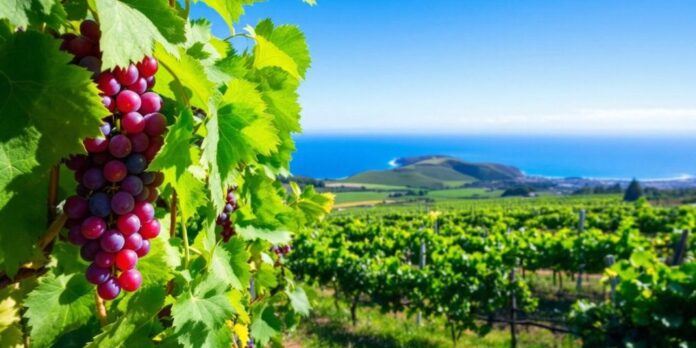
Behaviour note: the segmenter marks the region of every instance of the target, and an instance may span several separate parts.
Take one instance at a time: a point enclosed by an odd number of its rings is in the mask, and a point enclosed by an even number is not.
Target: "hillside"
[[[443,156],[418,156],[420,157],[401,158],[394,161],[399,167],[390,170],[372,171],[362,172],[342,180],[342,182],[372,184],[390,185],[425,188],[438,188],[455,187],[479,181],[498,181],[519,179],[524,176],[520,170],[514,167],[491,163],[471,163],[453,157]]]

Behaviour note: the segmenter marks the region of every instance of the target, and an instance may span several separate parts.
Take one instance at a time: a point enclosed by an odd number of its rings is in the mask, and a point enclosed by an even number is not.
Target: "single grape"
[[[67,198],[63,209],[67,216],[71,219],[79,219],[85,216],[87,212],[88,208],[86,200],[84,198],[77,196],[72,196]]]
[[[136,112],[130,112],[123,115],[121,122],[122,127],[126,133],[131,134],[140,133],[144,131],[146,125],[144,118],[140,113]]]
[[[143,154],[148,161],[151,161],[157,154],[163,145],[164,141],[162,137],[160,136],[156,136],[158,137],[154,137],[150,138],[150,144],[148,148],[143,152]]]
[[[107,227],[105,222],[101,217],[91,216],[84,220],[81,226],[81,231],[84,237],[88,239],[97,239],[105,232]]]
[[[223,225],[228,219],[228,218],[227,214],[223,212],[219,214],[216,220],[216,223],[219,225]]]
[[[143,240],[141,247],[137,250],[136,251],[137,255],[141,258],[145,256],[149,253],[150,249],[150,245],[151,245],[149,240]]]
[[[90,55],[94,51],[94,47],[92,42],[85,37],[81,36],[77,36],[77,37],[71,40],[67,46],[69,52],[79,58],[84,57]]]
[[[151,89],[155,84],[155,76],[151,76],[146,78],[147,86],[148,89]]]
[[[228,192],[228,193],[226,197],[226,202],[234,205],[236,202],[236,197],[233,191]]]
[[[95,76],[101,72],[101,61],[99,58],[92,56],[86,56],[81,59],[80,60],[78,64],[93,73],[92,77],[93,76]]]
[[[130,193],[123,191],[119,191],[112,197],[111,202],[111,208],[116,214],[123,215],[129,213],[133,210],[134,204],[135,203],[134,198]]]
[[[116,98],[116,105],[118,110],[122,113],[126,113],[136,111],[141,108],[141,100],[140,96],[136,93],[132,91],[128,90],[122,90]]]
[[[140,201],[135,203],[134,207],[132,212],[137,215],[141,222],[149,222],[153,220],[155,215],[155,211],[153,205],[147,202]]]
[[[149,195],[146,201],[153,202],[155,202],[159,194],[158,190],[155,188],[149,188]]]
[[[140,228],[140,232],[141,236],[145,239],[149,239],[156,238],[160,232],[160,224],[158,220],[157,219],[153,219],[153,220],[146,222],[142,223],[142,227]]]
[[[119,216],[117,220],[117,226],[120,231],[126,236],[134,233],[141,229],[141,223],[139,219],[136,214],[131,213]]]
[[[148,135],[153,136],[159,136],[163,134],[166,130],[166,123],[167,123],[166,119],[163,114],[157,113],[149,113],[144,116],[145,122],[145,131]]]
[[[152,92],[147,92],[141,95],[141,105],[139,111],[143,114],[149,114],[158,112],[161,109],[163,101],[159,94]]]
[[[228,213],[228,214],[233,212],[234,210],[233,206],[231,205],[233,204],[227,203],[224,208],[224,212]]]
[[[130,64],[128,67],[124,68],[117,67],[114,71],[114,74],[120,84],[126,86],[131,85],[137,81],[139,76],[138,70],[135,65]]]
[[[145,172],[140,175],[140,176],[143,181],[144,186],[145,185],[149,185],[153,183],[156,177],[155,173],[153,172]]]
[[[129,137],[131,141],[132,147],[133,152],[142,152],[146,150],[149,146],[149,137],[144,133],[136,133],[134,134],[130,134]],[[144,123],[143,121],[143,125],[144,127]]]
[[[106,136],[110,135],[111,131],[112,131],[111,124],[107,122],[106,122],[100,126],[100,129],[103,135]]]
[[[123,272],[118,278],[118,282],[122,289],[131,292],[136,290],[141,287],[142,281],[142,275],[138,270],[134,269],[130,269]]]
[[[115,104],[112,98],[108,96],[102,96],[102,102],[105,107],[111,112],[113,112],[115,109]]]
[[[112,74],[108,72],[103,72],[99,77],[97,81],[98,87],[106,96],[113,96],[117,94],[121,90],[121,86],[116,79]]]
[[[134,83],[127,86],[127,90],[128,89],[135,92],[135,93],[142,94],[146,92],[148,87],[147,79],[140,77]]]
[[[97,253],[101,250],[101,248],[98,241],[94,240],[91,240],[82,245],[82,246],[80,250],[80,254],[83,260],[88,261],[93,261]]]
[[[143,201],[147,201],[150,195],[150,192],[148,187],[143,187],[143,188],[140,194],[135,197],[136,201],[140,202]]]
[[[80,33],[94,42],[98,42],[100,38],[101,34],[99,26],[95,21],[91,20],[84,20],[80,25]]]
[[[105,138],[88,138],[83,141],[83,145],[84,145],[86,150],[91,153],[100,153],[105,151],[108,149],[109,141]]]
[[[99,297],[105,300],[111,300],[116,298],[120,293],[121,289],[117,282],[115,278],[111,277],[103,283],[98,285],[97,290]]]
[[[127,171],[132,174],[138,174],[142,173],[145,169],[147,165],[147,159],[142,154],[136,153],[129,156],[125,159],[125,166],[127,167]]]
[[[80,225],[76,225],[69,228],[68,237],[68,239],[72,244],[80,246],[85,244],[88,240],[82,235],[81,231],[81,227]]]
[[[61,43],[60,50],[67,51],[70,43],[73,39],[77,38],[77,35],[73,33],[67,33],[60,36],[62,37],[63,42]]]
[[[136,266],[138,259],[137,253],[135,251],[128,249],[123,249],[117,253],[116,253],[114,262],[117,268],[123,271],[127,270],[132,269]]]
[[[87,269],[85,274],[88,281],[93,284],[97,285],[101,284],[105,282],[109,279],[111,275],[109,269],[99,267],[96,263],[92,263]]]
[[[154,75],[156,72],[158,68],[158,64],[156,59],[151,57],[145,57],[142,61],[137,64],[137,67],[141,76],[145,77],[149,77]]]
[[[111,160],[105,164],[103,171],[103,177],[110,182],[114,183],[123,180],[126,176],[128,172],[126,165],[122,162],[118,160]]]
[[[101,250],[97,252],[94,258],[94,263],[103,268],[109,268],[113,266],[114,262],[114,254]]]
[[[162,185],[162,184],[164,181],[164,174],[161,172],[155,172],[154,180],[152,183],[152,185],[156,187]]]
[[[142,191],[144,186],[142,180],[138,176],[132,175],[128,175],[121,183],[121,189],[126,192],[130,193],[131,195],[135,196],[139,195]],[[137,208],[137,203],[136,206]]]
[[[125,237],[117,230],[107,230],[101,237],[100,240],[100,246],[104,251],[114,253],[120,251],[124,247],[125,243]]]
[[[119,158],[123,158],[129,155],[132,150],[132,146],[129,138],[124,135],[120,134],[111,138],[109,144],[109,151],[114,157]]]
[[[141,235],[140,234],[136,232],[127,237],[126,236],[124,247],[125,249],[136,250],[137,250],[142,247],[143,239]]]
[[[69,158],[66,162],[66,167],[71,170],[75,171],[80,170],[87,170],[89,165],[89,161],[86,155],[73,155],[69,157]]]
[[[97,192],[90,197],[89,202],[89,209],[92,215],[105,218],[111,213],[110,200],[107,194],[103,192]]]
[[[105,179],[102,172],[99,168],[91,168],[85,172],[82,178],[82,184],[86,187],[91,190],[96,190],[102,187],[105,183]]]

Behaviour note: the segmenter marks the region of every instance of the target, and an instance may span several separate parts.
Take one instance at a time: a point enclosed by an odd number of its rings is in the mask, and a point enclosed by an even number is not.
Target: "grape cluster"
[[[275,245],[271,247],[271,252],[274,252],[277,256],[281,257],[282,256],[286,256],[292,249],[293,248],[289,245],[287,245],[279,246]]]
[[[232,187],[228,189],[226,196],[226,204],[222,212],[218,216],[216,220],[216,224],[222,227],[221,235],[224,241],[225,242],[229,241],[230,238],[236,234],[234,225],[231,219],[231,214],[238,209],[238,205],[235,193],[237,187]]]
[[[81,258],[91,263],[86,272],[87,280],[96,285],[98,294],[102,299],[109,300],[116,298],[122,290],[135,292],[142,284],[142,274],[135,268],[139,257],[144,257],[150,250],[150,239],[157,237],[160,231],[160,224],[156,218],[153,204],[158,195],[157,187],[164,181],[162,173],[147,172],[146,168],[163,144],[163,135],[166,130],[166,119],[159,111],[162,106],[162,100],[158,94],[149,91],[154,84],[154,75],[159,65],[154,58],[146,57],[138,64],[101,72],[99,41],[100,33],[97,22],[88,20],[81,23],[80,28],[81,35],[65,34],[61,48],[75,55],[74,63],[89,69],[101,92],[103,105],[113,114],[105,118],[101,128],[102,137],[84,139],[83,143],[89,155],[75,155],[66,160],[66,166],[73,171],[78,185],[75,195],[67,198],[63,209],[68,218],[67,224],[69,242],[81,246]]]

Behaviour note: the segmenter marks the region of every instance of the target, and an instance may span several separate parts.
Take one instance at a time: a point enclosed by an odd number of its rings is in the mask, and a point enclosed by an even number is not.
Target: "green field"
[[[339,192],[335,193],[335,204],[338,205],[348,203],[362,202],[381,201],[387,199],[390,192],[384,191],[352,191],[350,192]]]
[[[428,192],[427,197],[437,199],[459,199],[482,198],[491,198],[498,197],[502,194],[502,190],[492,190],[484,188],[462,188],[458,189],[437,190]]]

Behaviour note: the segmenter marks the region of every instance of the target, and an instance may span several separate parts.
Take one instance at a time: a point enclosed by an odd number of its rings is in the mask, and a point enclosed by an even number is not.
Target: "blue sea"
[[[528,175],[551,177],[576,177],[614,179],[669,179],[696,176],[696,136],[538,136],[504,135],[486,136],[482,135],[442,136],[412,135],[328,135],[308,134],[295,137],[297,149],[291,164],[292,174],[321,178],[342,178],[366,170],[388,169],[394,158],[423,155],[449,155],[473,162],[492,162],[516,166]]]

